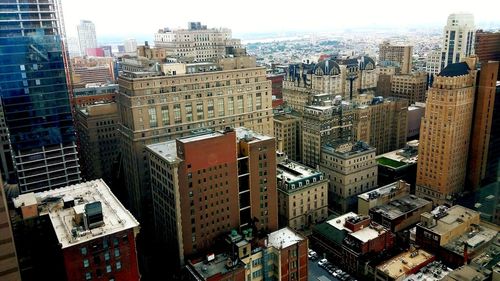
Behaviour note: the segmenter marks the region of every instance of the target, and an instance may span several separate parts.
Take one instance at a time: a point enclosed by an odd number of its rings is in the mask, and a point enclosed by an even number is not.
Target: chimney
[[[278,150],[279,152],[283,152],[283,139],[281,138],[279,139],[278,140]]]
[[[468,246],[466,241],[464,241],[464,250],[463,254],[464,258],[464,265],[467,265],[468,263]]]

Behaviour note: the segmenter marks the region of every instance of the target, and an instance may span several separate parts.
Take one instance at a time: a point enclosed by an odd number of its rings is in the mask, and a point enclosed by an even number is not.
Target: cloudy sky
[[[298,31],[327,31],[331,29],[357,28],[378,26],[383,27],[438,27],[443,26],[449,13],[458,12],[470,12],[474,14],[476,23],[500,26],[500,18],[498,14],[500,2],[491,0],[420,0],[416,1],[394,0],[352,0],[348,1],[322,0],[291,1],[267,0],[234,1],[224,0],[69,0],[62,0],[67,35],[76,36],[76,26],[81,19],[92,20],[95,24],[98,38],[115,37],[131,38],[143,36],[150,37],[161,27],[185,27],[188,21],[200,21],[210,27],[230,27],[234,34]]]

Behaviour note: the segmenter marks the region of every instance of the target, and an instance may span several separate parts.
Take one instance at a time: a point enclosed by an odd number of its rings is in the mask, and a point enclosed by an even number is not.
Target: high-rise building
[[[83,177],[86,180],[92,180],[102,178],[110,186],[112,186],[113,180],[114,170],[117,166],[117,159],[119,151],[118,136],[118,130],[119,117],[116,103],[97,103],[95,104],[79,108],[76,113],[75,118],[76,128],[78,133]]]
[[[475,33],[474,16],[468,13],[454,13],[449,15],[446,26],[444,27],[443,38],[443,42],[441,54],[441,61],[440,70],[443,70],[449,64],[462,62],[467,57],[474,54]]]
[[[136,53],[137,51],[137,43],[136,39],[128,39],[124,41],[124,46],[126,54],[127,53]]]
[[[0,247],[2,255],[0,257],[0,279],[4,281],[21,281],[21,277],[13,235],[6,195],[3,183],[2,176],[0,172],[0,242]]]
[[[24,248],[29,248],[34,265],[26,271],[32,271],[37,274],[25,280],[108,280],[113,279],[118,280],[137,281],[141,279],[138,267],[136,247],[136,237],[139,232],[139,223],[124,207],[102,180],[96,180],[43,192],[23,194],[13,200],[24,225],[22,229],[27,233],[20,242]]]
[[[155,37],[154,45],[157,47],[166,48],[167,56],[176,57],[183,57],[198,62],[207,61],[211,61],[216,58],[226,55],[226,48],[241,48],[241,43],[239,39],[232,38],[232,31],[227,28],[209,28],[205,25],[194,25],[188,24],[188,29],[171,29],[167,28],[161,29],[154,35]]]
[[[474,62],[470,62],[470,67],[466,62],[449,64],[435,79],[433,84],[428,92],[425,115],[421,122],[419,151],[418,155],[416,191],[417,196],[430,199],[439,204],[451,200],[453,195],[463,190],[465,183],[466,172],[473,114],[475,78]]]
[[[433,50],[428,53],[426,57],[425,66],[425,70],[427,74],[432,75],[438,75],[441,69],[441,54],[442,54],[440,50]]]
[[[472,124],[472,128],[469,152],[467,174],[467,188],[475,191],[480,187],[481,183],[486,176],[486,171],[488,159],[490,139],[491,133],[494,110],[497,80],[499,68],[499,61],[483,62],[478,73],[479,78],[475,95],[474,108],[474,114]]]
[[[277,150],[285,153],[289,159],[296,161],[300,161],[301,154],[302,122],[302,118],[295,116],[291,114],[280,114],[274,116],[274,135],[278,144]]]
[[[375,159],[375,148],[371,147],[365,143],[361,142],[355,143],[347,143],[341,144],[335,147],[328,145],[322,146],[320,169],[329,181],[328,197],[330,207],[343,213],[351,211],[357,211],[357,195],[369,191],[377,186],[377,163]]]
[[[278,204],[279,208],[279,222],[281,227],[287,226],[296,230],[302,230],[325,220],[328,215],[328,181],[323,175],[321,171],[312,169],[296,162],[287,159],[278,164],[277,171]]]
[[[149,182],[145,145],[162,142],[189,135],[192,130],[201,128],[216,129],[223,129],[228,126],[235,127],[244,126],[252,130],[263,134],[272,136],[274,131],[272,115],[271,82],[266,79],[264,68],[253,65],[248,65],[244,68],[238,69],[222,70],[216,65],[198,70],[200,63],[189,66],[193,73],[182,72],[162,75],[155,73],[126,73],[118,78],[120,89],[117,100],[119,113],[121,118],[120,131],[122,139],[121,143],[122,163],[131,205],[131,211],[138,215],[140,211],[141,201],[149,196],[148,191]]]
[[[480,63],[486,63],[489,61],[500,61],[500,31],[493,32],[489,32],[481,30],[477,30],[475,38],[475,53],[478,57]],[[500,68],[499,70],[499,76],[500,74]]]
[[[204,254],[222,234],[226,234],[232,229],[243,227],[251,228],[261,234],[278,229],[278,217],[276,181],[276,154],[274,138],[257,134],[244,128],[232,129],[228,128],[223,131],[210,131],[174,140],[147,146],[150,170],[155,230],[159,244],[173,254],[172,263],[183,265],[186,258]]]
[[[425,95],[427,88],[427,74],[422,72],[418,72],[413,74],[403,75],[395,75],[391,77],[391,96],[403,99],[407,99],[409,104],[412,104],[416,102],[425,102]]]
[[[65,71],[66,53],[63,43],[64,33],[60,3],[56,1],[35,0],[22,4],[10,1],[2,4],[2,17],[0,21],[0,90],[6,124],[8,128],[17,178],[21,193],[65,186],[80,182],[80,175],[71,110],[68,91],[67,78]],[[38,18],[34,22],[31,18]]]
[[[84,56],[87,55],[87,49],[96,48],[97,48],[97,43],[95,27],[94,23],[88,20],[81,20],[77,27],[78,39],[79,41],[80,55]]]
[[[387,41],[379,45],[379,64],[385,66],[389,66],[389,65],[398,67],[401,74],[407,74],[411,73],[412,68],[412,64],[413,46],[392,45]]]

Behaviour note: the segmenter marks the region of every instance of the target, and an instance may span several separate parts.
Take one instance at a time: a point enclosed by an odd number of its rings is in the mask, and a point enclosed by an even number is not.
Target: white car
[[[325,259],[320,259],[322,260],[318,261],[318,265],[321,266],[328,262],[328,260],[324,258]]]

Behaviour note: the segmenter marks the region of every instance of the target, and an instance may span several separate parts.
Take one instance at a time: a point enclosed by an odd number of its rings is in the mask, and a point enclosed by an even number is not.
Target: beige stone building
[[[117,159],[119,152],[119,136],[118,127],[120,122],[120,118],[118,114],[117,103],[101,103],[79,108],[76,113],[75,118],[75,125],[80,142],[80,160],[84,180],[104,179],[107,184],[111,186],[113,182],[113,176],[117,172],[113,169],[118,167]]]
[[[293,161],[286,160],[278,164],[277,171],[277,178],[279,219],[280,227],[288,226],[296,230],[302,230],[325,220],[328,215],[328,180],[323,177],[323,173]]]
[[[397,66],[402,74],[407,74],[411,73],[412,67],[412,58],[413,46],[392,45],[387,41],[379,45],[379,62],[383,65],[384,63]]]
[[[266,79],[265,68],[252,66],[241,69],[234,69],[222,71],[218,68],[203,72],[180,75],[160,75],[156,73],[126,73],[118,79],[120,88],[117,98],[118,108],[122,123],[120,127],[122,160],[125,178],[133,212],[137,214],[141,205],[141,200],[148,196],[148,178],[145,145],[161,142],[189,135],[193,130],[202,129],[220,129],[243,126],[260,133],[267,135],[274,135],[273,124],[271,90],[271,82]]]
[[[408,100],[409,104],[413,104],[417,102],[425,102],[425,96],[427,88],[427,74],[422,72],[409,74],[401,75],[396,75],[392,76],[391,81],[391,93],[390,95],[394,97]]]
[[[417,169],[416,196],[428,198],[438,204],[452,200],[453,195],[464,189],[471,128],[473,114],[474,94],[476,71],[471,69],[467,63],[455,63],[447,66],[436,78],[428,93],[425,115],[422,119],[420,131],[419,159]]]
[[[389,98],[385,99],[381,97],[377,97],[373,100],[372,105],[368,106],[369,115],[368,120],[370,121],[368,139],[363,139],[368,135],[360,135],[357,139],[366,142],[377,150],[377,154],[381,154],[404,147],[406,143],[407,133],[407,126],[408,104],[407,100]]]
[[[187,29],[171,29],[167,28],[161,29],[154,35],[154,39],[155,47],[160,47],[165,50],[167,57],[183,57],[192,59],[197,62],[210,61],[216,58],[226,55],[226,47],[241,48],[241,43],[239,39],[233,39],[231,29],[225,28],[210,28],[198,22],[192,23],[190,22]]]
[[[362,142],[355,143],[346,143],[333,147],[328,145],[322,146],[320,169],[329,181],[329,203],[330,207],[343,213],[357,210],[357,195],[371,190],[377,186],[377,163],[375,159],[375,153],[376,149]]]
[[[278,148],[277,146],[278,151],[285,153],[289,159],[296,161],[300,161],[301,155],[302,122],[302,118],[291,114],[280,114],[278,115],[274,115],[274,135],[277,141]]]
[[[410,194],[410,184],[409,184],[402,180],[395,182],[378,188],[358,195],[358,214],[363,215],[368,215],[371,208],[389,203],[392,200],[398,199]]]
[[[283,99],[290,108],[300,113],[304,113],[304,108],[307,104],[311,96],[319,92],[308,88],[297,86],[296,87],[295,82],[291,81],[283,80]]]

